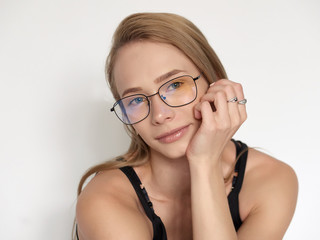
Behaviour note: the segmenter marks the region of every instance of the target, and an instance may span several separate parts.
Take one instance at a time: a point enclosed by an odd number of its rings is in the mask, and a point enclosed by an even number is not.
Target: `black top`
[[[236,164],[235,168],[236,176],[233,177],[232,186],[231,192],[229,193],[228,198],[229,207],[236,232],[241,225],[242,221],[240,217],[238,196],[242,186],[246,166],[247,158],[247,147],[243,142],[233,140],[236,146],[236,154],[239,158]],[[135,190],[138,197],[144,209],[146,214],[151,221],[153,226],[153,240],[166,240],[167,238],[165,227],[159,216],[156,215],[153,209],[152,203],[149,198],[147,193],[140,180],[133,168],[129,166],[120,168],[120,170],[127,176]]]
[[[237,158],[239,157],[234,170],[236,174],[233,178],[232,183],[232,187],[231,191],[228,196],[228,200],[229,206],[230,211],[236,232],[238,230],[242,223],[240,216],[239,209],[239,201],[238,197],[242,186],[246,166],[247,158],[247,145],[239,141],[231,140],[235,143],[236,149],[236,154]],[[155,214],[152,203],[149,198],[147,192],[143,186],[139,178],[133,168],[129,166],[120,168],[121,171],[127,176],[135,190],[138,197],[143,207],[146,214],[151,221],[153,226],[153,240],[167,240],[167,237],[165,227],[159,216]],[[76,232],[77,240],[78,239],[77,225],[76,227]]]

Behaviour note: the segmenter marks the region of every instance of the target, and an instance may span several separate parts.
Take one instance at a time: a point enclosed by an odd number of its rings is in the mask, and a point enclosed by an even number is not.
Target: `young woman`
[[[282,239],[294,213],[297,196],[297,179],[293,170],[286,164],[254,149],[248,148],[245,143],[233,140],[232,137],[247,117],[244,93],[240,84],[228,80],[223,66],[203,35],[196,26],[184,18],[173,14],[153,13],[132,14],[121,22],[115,33],[106,68],[107,78],[116,101],[111,110],[127,127],[132,141],[127,153],[115,159],[92,168],[83,177],[79,185],[76,218],[77,228],[77,237],[81,240],[148,240],[152,239],[187,240],[225,239],[266,240]],[[92,173],[96,174],[82,191],[83,183]]]

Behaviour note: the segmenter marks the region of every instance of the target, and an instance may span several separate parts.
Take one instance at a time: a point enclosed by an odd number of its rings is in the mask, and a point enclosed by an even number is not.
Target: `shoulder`
[[[240,209],[242,207],[242,216],[244,221],[242,229],[238,232],[245,235],[246,229],[250,229],[252,237],[253,231],[260,235],[268,232],[270,239],[280,239],[285,232],[294,214],[297,199],[298,189],[298,182],[297,177],[293,169],[285,163],[266,154],[251,148],[249,148],[246,172],[240,196]],[[254,228],[249,228],[253,226],[254,224]]]
[[[277,187],[281,188],[285,185],[287,189],[288,188],[292,190],[297,188],[297,177],[292,167],[285,163],[271,156],[259,151],[255,149],[249,148],[248,153],[246,173],[245,178],[247,183],[252,184],[259,184],[260,188],[263,187],[274,187],[279,186]]]
[[[134,191],[129,181],[123,173],[118,169],[101,172],[96,175],[87,185],[83,190],[78,198],[76,210],[76,219],[79,231],[80,239],[88,239],[92,240],[107,239],[148,239],[152,238],[152,232],[150,229],[149,223],[139,207],[138,201]]]

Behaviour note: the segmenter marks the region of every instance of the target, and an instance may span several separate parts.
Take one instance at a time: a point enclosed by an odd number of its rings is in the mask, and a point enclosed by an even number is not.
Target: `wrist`
[[[210,158],[212,159],[198,159],[194,161],[189,160],[189,164],[190,172],[194,175],[204,176],[208,175],[213,176],[211,175],[219,176],[223,177],[222,172],[221,160],[219,159],[214,159]]]

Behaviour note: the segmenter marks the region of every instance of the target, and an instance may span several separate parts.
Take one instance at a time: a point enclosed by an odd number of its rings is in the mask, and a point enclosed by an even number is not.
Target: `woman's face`
[[[200,75],[199,71],[193,63],[179,50],[172,45],[147,41],[140,41],[127,44],[119,50],[114,69],[114,74],[116,86],[121,98],[135,94],[143,93],[147,96],[156,93],[162,84],[171,79],[184,75],[190,75],[194,78]],[[199,127],[201,122],[195,118],[193,109],[195,105],[208,88],[208,84],[202,75],[196,82],[198,93],[197,98],[190,104],[180,107],[171,107],[167,105],[160,99],[159,95],[155,95],[148,99],[151,103],[149,116],[142,121],[133,125],[135,130],[150,147],[151,153],[156,153],[171,158],[178,158],[184,156],[188,145],[191,139]],[[161,75],[161,81],[158,80]]]

